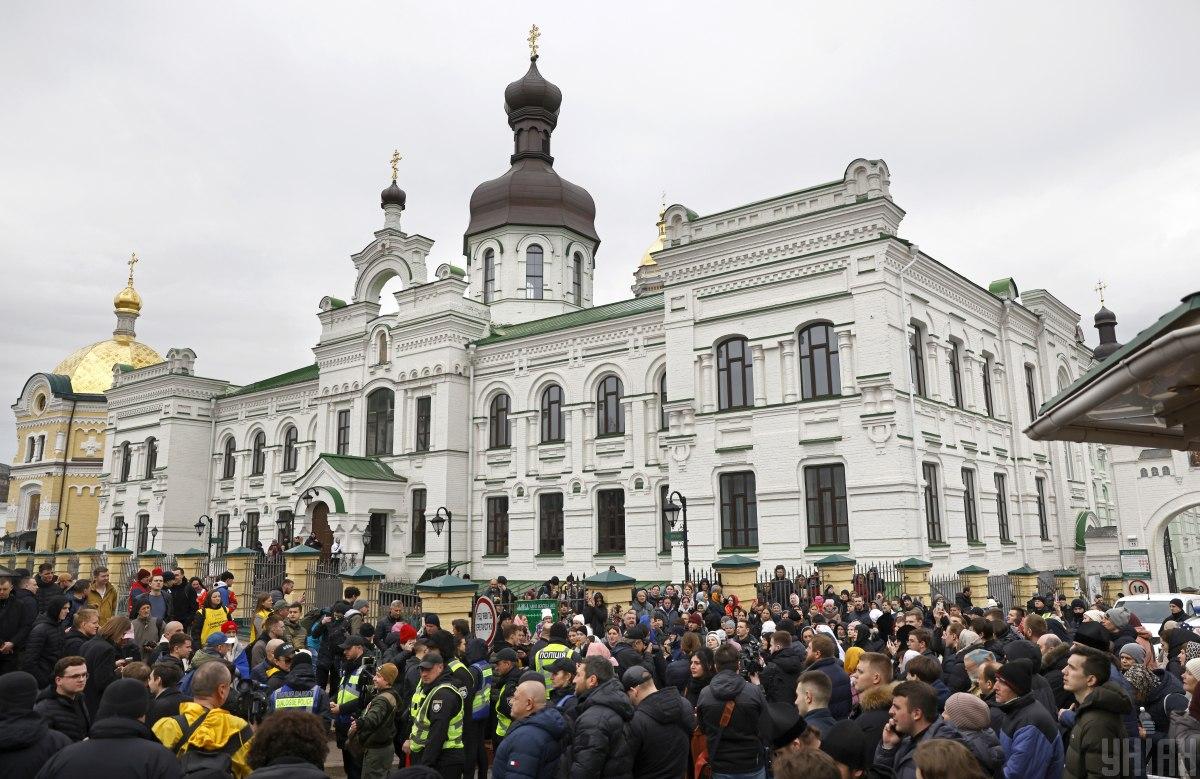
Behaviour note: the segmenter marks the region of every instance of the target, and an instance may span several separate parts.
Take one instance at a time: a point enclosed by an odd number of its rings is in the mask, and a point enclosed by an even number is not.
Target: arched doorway
[[[313,533],[321,543],[321,561],[327,561],[330,555],[330,551],[333,541],[333,535],[328,522],[329,506],[323,502],[318,502],[313,505],[311,516]]]

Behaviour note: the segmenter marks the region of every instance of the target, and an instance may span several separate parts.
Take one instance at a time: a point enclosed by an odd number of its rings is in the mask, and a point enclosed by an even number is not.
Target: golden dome
[[[163,362],[163,358],[152,348],[136,340],[115,337],[82,347],[67,357],[55,367],[53,373],[68,376],[71,380],[72,390],[77,393],[103,393],[111,387],[113,366],[119,364],[140,368]]]
[[[130,283],[117,294],[114,299],[114,307],[119,311],[123,311],[140,312],[142,301],[141,297],[137,291],[132,287],[132,279],[130,279]]]
[[[654,266],[656,263],[652,256],[653,253],[660,251],[665,247],[665,210],[659,212],[659,219],[657,223],[658,234],[654,242],[650,244],[639,263],[639,267]]]

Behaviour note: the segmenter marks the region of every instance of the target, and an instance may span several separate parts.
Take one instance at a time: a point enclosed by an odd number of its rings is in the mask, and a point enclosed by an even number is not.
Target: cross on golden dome
[[[541,36],[541,32],[537,25],[533,24],[530,29],[527,40],[529,44],[531,58],[537,59],[538,55],[538,40]]]

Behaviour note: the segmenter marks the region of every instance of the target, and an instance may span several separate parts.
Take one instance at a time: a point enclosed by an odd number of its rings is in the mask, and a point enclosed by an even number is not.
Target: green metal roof
[[[363,457],[322,453],[317,460],[324,460],[337,472],[349,478],[382,481],[388,481],[407,482],[406,478],[397,474],[385,463],[376,457]]]
[[[487,345],[495,343],[593,324],[600,322],[661,310],[665,296],[661,293],[638,298],[630,299],[528,322],[511,325],[492,325],[491,334],[473,343],[478,346]]]
[[[225,393],[224,397],[231,397],[269,390],[317,379],[319,374],[318,364],[314,364],[273,376],[242,386],[235,390]]]

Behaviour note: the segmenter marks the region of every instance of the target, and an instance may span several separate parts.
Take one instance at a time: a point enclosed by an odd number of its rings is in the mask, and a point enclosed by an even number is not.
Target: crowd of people
[[[552,578],[533,592],[559,604],[526,620],[503,576],[490,581],[485,591],[499,607],[497,630],[487,642],[462,618],[445,625],[434,612],[414,619],[407,604],[394,600],[380,616],[353,586],[332,604],[307,604],[288,579],[272,592],[245,593],[252,619],[238,630],[236,580],[226,571],[209,583],[179,570],[140,570],[127,593],[119,593],[104,567],[77,583],[44,564],[35,576],[23,569],[0,579],[0,775],[7,777],[322,777],[330,749],[339,749],[347,777],[477,777],[722,779],[896,777],[901,779],[1144,776],[1200,777],[1200,636],[1190,630],[1180,602],[1154,637],[1125,609],[1048,595],[1006,608],[965,588],[950,603],[811,587],[788,579],[781,566],[750,604],[706,580],[635,590],[627,603],[611,605],[576,581]]]

